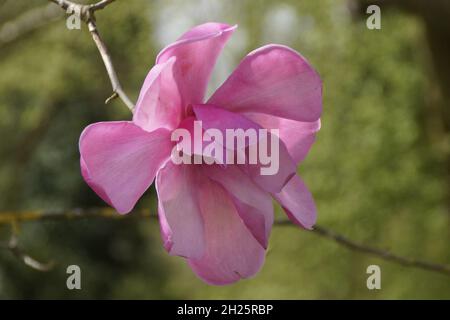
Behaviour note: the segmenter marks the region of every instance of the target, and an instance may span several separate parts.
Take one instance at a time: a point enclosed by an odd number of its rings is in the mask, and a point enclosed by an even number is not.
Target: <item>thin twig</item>
[[[12,222],[23,223],[35,221],[69,221],[77,219],[103,218],[110,219],[151,218],[157,221],[157,215],[148,210],[135,210],[131,213],[127,215],[119,215],[114,209],[108,208],[94,208],[90,209],[55,210],[45,211],[8,212],[4,213],[0,213],[0,225],[5,224],[11,224]],[[311,232],[318,235],[333,241],[351,250],[367,254],[408,267],[412,267],[433,272],[444,274],[450,277],[450,265],[437,264],[421,260],[414,259],[394,254],[388,251],[363,244],[350,239],[334,231],[324,227],[316,225]],[[287,220],[276,220],[274,226],[285,226],[296,227],[296,225]]]
[[[134,104],[125,93],[120,83],[107,47],[101,37],[95,22],[94,12],[103,9],[108,5],[114,2],[116,0],[103,0],[93,4],[87,5],[80,4],[67,0],[49,0],[68,12],[75,13],[79,13],[81,19],[86,23],[103,61],[111,83],[113,91],[133,113],[134,108]],[[106,103],[113,99],[108,98],[105,102]],[[113,94],[111,97],[116,95]]]
[[[123,90],[121,86],[119,81],[107,48],[101,38],[94,21],[88,21],[88,27],[94,41],[100,53],[112,85],[113,91],[126,105],[132,112],[134,108],[134,105]],[[109,100],[104,101],[109,103]]]
[[[10,239],[8,243],[0,243],[0,248],[5,249],[9,251],[17,258],[27,266],[33,269],[38,271],[45,272],[52,270],[54,266],[54,262],[44,263],[40,262],[24,252],[18,245],[17,235],[13,232]]]
[[[408,267],[413,267],[430,271],[438,272],[446,275],[450,275],[450,265],[436,264],[425,261],[413,259],[397,255],[385,250],[365,245],[354,241],[332,230],[316,225],[312,231],[313,233],[332,240],[337,243],[351,250],[379,257],[384,260],[390,261]],[[291,226],[292,222],[285,220],[280,220],[275,222],[276,225],[283,226]]]
[[[0,225],[7,225],[13,223],[13,222],[22,223],[37,221],[68,221],[81,219],[96,218],[123,219],[133,217],[138,217],[142,218],[157,217],[148,210],[135,210],[131,213],[127,215],[121,215],[111,208],[92,208],[88,209],[74,208],[76,209],[64,210],[56,210],[34,211],[12,212],[6,212],[0,213]]]
[[[104,8],[108,5],[115,1],[116,0],[103,0],[96,3],[90,5],[91,10],[95,11],[100,10]]]

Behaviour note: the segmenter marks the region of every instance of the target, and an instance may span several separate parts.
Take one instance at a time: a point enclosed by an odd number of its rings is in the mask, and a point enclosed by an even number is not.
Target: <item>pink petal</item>
[[[151,184],[159,167],[169,157],[172,146],[170,139],[170,132],[164,129],[160,129],[150,133],[143,130],[131,122],[122,121],[118,122],[101,122],[89,125],[81,135],[79,143],[81,158],[80,163],[83,176],[85,180],[98,195],[122,214],[130,212],[138,200]]]
[[[165,213],[163,212],[160,204],[158,204],[158,216],[160,228],[160,233],[163,241],[163,245],[165,249],[169,252],[171,251],[173,243],[172,240],[172,232],[165,216]]]
[[[203,129],[206,131],[205,136],[208,136],[207,131],[209,129],[219,130],[224,140],[218,141],[214,140],[218,145],[222,145],[223,149],[222,154],[222,159],[216,158],[222,163],[226,162],[227,157],[234,158],[236,164],[237,162],[238,153],[242,157],[246,154],[246,147],[250,145],[250,139],[243,137],[245,139],[241,149],[237,149],[236,139],[233,140],[233,145],[227,145],[226,143],[227,129],[235,130],[238,129],[242,129],[245,133],[248,129],[255,130],[256,133],[262,127],[239,114],[228,111],[222,108],[210,105],[194,105],[193,110],[196,116],[197,120],[201,121]],[[257,136],[255,133],[256,143],[258,142]]]
[[[302,162],[308,153],[315,140],[316,133],[319,131],[321,126],[320,119],[313,122],[303,122],[282,118],[260,113],[245,113],[246,117],[263,127],[267,129],[279,129],[279,137],[284,143],[290,155],[296,164]]]
[[[231,165],[226,167],[217,166],[203,166],[202,168],[206,175],[223,186],[228,192],[232,198],[239,215],[247,227],[253,235],[264,248],[267,248],[269,238],[274,218],[272,201],[270,195],[262,190],[245,174],[240,170],[238,166]]]
[[[145,80],[139,96],[133,118],[134,123],[147,131],[152,131],[160,128],[175,129],[184,115],[184,109],[181,104],[181,99],[175,79],[173,77],[173,66],[175,62],[175,58],[171,58],[165,62],[154,66],[150,71]]]
[[[168,61],[172,57],[176,57],[176,61],[174,67],[174,75],[181,93],[183,107],[189,104],[197,104],[203,102],[204,96],[211,73],[218,56],[229,38],[236,27],[218,23],[207,23],[195,27],[181,36],[178,40],[161,51],[156,60],[157,64]]]
[[[252,179],[256,184],[264,190],[271,193],[279,193],[286,184],[296,173],[296,166],[293,160],[289,154],[287,149],[283,142],[284,141],[279,140],[279,145],[278,170],[276,174],[270,175],[265,175],[261,174],[261,168],[269,166],[260,164],[262,163],[244,165],[243,169]],[[270,138],[267,139],[270,141],[272,134],[269,134]],[[271,149],[270,142],[268,145],[270,151]]]
[[[202,120],[204,129],[208,129],[212,128],[217,129],[221,131],[225,134],[225,129],[244,129],[242,130],[252,129],[257,131],[262,127],[242,115],[237,113],[231,112],[223,108],[210,105],[204,105],[197,105],[193,106],[193,110],[198,120]]]
[[[232,200],[224,189],[217,183],[205,178],[200,180],[197,189],[199,202],[205,224],[205,232],[206,250],[204,256],[199,259],[189,259],[189,263],[194,272],[201,278],[208,283],[218,285],[222,285],[235,282],[243,278],[247,278],[254,275],[259,271],[263,264],[265,255],[265,250],[258,242],[243,223],[238,213]]]
[[[283,142],[279,140],[279,169],[274,175],[261,175],[262,164],[258,162],[257,164],[249,164],[249,159],[247,156],[247,164],[244,165],[244,172],[250,176],[256,184],[266,191],[273,193],[280,192],[283,187],[296,172],[296,166],[287,149]],[[210,105],[196,105],[193,108],[198,120],[202,120],[202,125],[205,129],[214,128],[220,130],[224,138],[226,137],[225,129],[241,129],[245,130],[249,129],[260,130],[260,126],[244,116],[243,114],[234,113],[221,108],[214,107]],[[268,147],[271,151],[270,138],[272,133],[268,132]],[[261,142],[261,136],[259,136],[258,144]]]
[[[111,201],[103,188],[94,181],[93,181],[89,175],[89,170],[88,172],[87,166],[83,158],[84,157],[80,157],[80,164],[81,172],[82,176],[87,184],[93,189],[100,198],[111,206],[113,206]]]
[[[182,151],[186,156],[192,157],[191,164],[194,163],[200,164],[205,162],[203,161],[208,155],[204,152],[205,148],[212,142],[205,141],[204,136],[204,128],[197,121],[198,128],[198,132],[195,132],[195,123],[197,120],[193,117],[187,117],[179,125],[178,129],[185,129],[190,135],[190,140],[186,140],[182,138],[180,138],[181,141],[177,142],[177,150]],[[216,160],[216,163],[224,163],[224,156],[220,157],[214,155],[211,161]],[[198,163],[193,161],[199,161]]]
[[[242,115],[237,113],[231,112],[223,108],[210,105],[204,105],[197,105],[193,106],[193,110],[198,120],[202,121],[202,125],[205,130],[210,129],[216,129],[221,131],[224,138],[226,137],[226,130],[229,129],[233,130],[240,129],[245,131],[249,129],[258,132],[262,127]],[[248,146],[250,142],[247,138],[244,145]]]
[[[199,203],[197,199],[195,173],[193,171],[197,169],[195,166],[187,165],[175,165],[169,160],[163,169],[158,172],[156,182],[156,187],[158,195],[158,202],[161,231],[166,249],[168,250],[170,254],[175,255],[192,258],[200,258],[204,252],[204,239],[203,220],[200,211]]]
[[[208,103],[226,108],[231,111],[240,112],[253,112],[264,113],[293,120],[310,122],[319,119],[322,107],[322,83],[318,74],[302,56],[290,48],[279,45],[268,45],[254,51],[247,56],[219,89],[213,94]]]
[[[275,199],[279,202],[292,222],[301,226],[307,229],[311,229],[316,222],[316,209],[313,197],[302,180],[296,175],[289,181],[280,193],[274,195]]]
[[[196,121],[195,117],[191,116],[184,119],[179,125],[178,129],[184,129],[188,131],[190,135],[190,140],[183,140],[179,143],[181,149],[181,145],[188,155],[194,154],[198,155],[202,155],[203,145],[204,142],[202,138],[204,133],[202,129],[197,133],[199,136],[198,138],[195,132],[194,133],[195,121]],[[195,144],[195,139],[202,143]],[[190,143],[190,149],[188,147]]]

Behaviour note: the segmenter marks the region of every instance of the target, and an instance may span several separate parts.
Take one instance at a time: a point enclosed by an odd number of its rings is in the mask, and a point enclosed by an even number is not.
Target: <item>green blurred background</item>
[[[211,83],[210,93],[224,80],[246,53],[268,43],[281,43],[292,47],[308,58],[322,76],[324,83],[324,108],[321,131],[307,159],[298,169],[315,197],[318,208],[318,223],[362,242],[410,257],[450,264],[449,128],[450,44],[449,1],[403,0],[380,1],[382,30],[366,29],[366,1],[337,0],[303,1],[299,0],[271,1],[119,0],[97,14],[99,29],[110,51],[124,89],[135,101],[141,85],[158,52],[190,27],[208,20],[240,25],[218,61]],[[450,276],[408,268],[348,250],[331,241],[295,227],[274,227],[266,262],[257,277],[224,287],[209,286],[200,281],[181,258],[169,256],[162,247],[157,222],[153,219],[130,218],[122,220],[92,219],[63,222],[33,222],[19,225],[19,244],[27,253],[42,261],[54,260],[58,263],[52,271],[44,273],[28,268],[6,250],[0,250],[0,298],[223,298],[342,299],[450,298]],[[111,93],[110,84],[97,50],[85,26],[80,30],[67,30],[64,16],[56,15],[45,0],[0,0],[0,213],[31,210],[102,207],[106,206],[83,182],[79,168],[78,137],[85,126],[95,121],[129,119],[131,114],[118,99],[106,106],[103,102]],[[383,289],[370,291],[366,286],[366,267],[371,264],[381,265]],[[69,291],[66,287],[66,266],[78,264],[82,271],[82,290]],[[20,32],[13,26],[43,9],[48,13]],[[138,203],[138,208],[156,211],[154,187]],[[0,238],[6,242],[11,231],[8,225],[0,227]]]

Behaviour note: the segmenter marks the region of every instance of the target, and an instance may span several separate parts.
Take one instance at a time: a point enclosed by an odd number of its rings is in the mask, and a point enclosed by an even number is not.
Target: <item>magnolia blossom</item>
[[[219,23],[207,23],[193,28],[160,52],[141,89],[132,121],[99,122],[89,125],[80,136],[81,169],[84,179],[99,196],[121,214],[130,212],[138,200],[156,179],[160,228],[165,249],[172,255],[184,257],[194,272],[207,283],[218,285],[227,284],[255,275],[263,264],[274,217],[272,198],[279,202],[292,222],[309,230],[316,223],[316,209],[312,196],[296,173],[296,167],[306,156],[320,127],[322,87],[320,76],[299,53],[285,46],[270,44],[248,54],[229,77],[207,101],[204,96],[209,78],[218,56],[237,27]],[[180,127],[192,131],[195,120],[200,120],[205,128],[212,128],[224,131],[228,129],[278,129],[279,145],[279,170],[271,175],[260,175],[261,164],[175,164],[171,159],[172,150],[177,143],[171,140],[171,133]],[[195,156],[195,151],[187,156]]]

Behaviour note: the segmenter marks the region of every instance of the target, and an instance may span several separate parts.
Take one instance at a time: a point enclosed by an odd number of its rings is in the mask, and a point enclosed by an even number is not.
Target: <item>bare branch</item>
[[[103,0],[93,4],[88,5],[78,4],[68,0],[48,0],[58,5],[63,9],[67,11],[80,14],[80,18],[86,23],[103,61],[111,83],[114,94],[110,97],[118,96],[132,112],[134,109],[134,104],[125,93],[121,86],[110,55],[108,50],[100,35],[95,22],[94,12],[103,9],[108,5],[114,2],[116,0]],[[108,98],[104,103],[107,103],[113,99]]]
[[[23,223],[35,221],[70,221],[78,219],[103,218],[112,219],[150,218],[156,221],[158,216],[150,212],[150,210],[135,210],[131,213],[127,215],[119,215],[113,208],[93,208],[89,209],[55,210],[49,211],[38,211],[14,212],[0,213],[0,225],[5,224],[11,224],[12,222]],[[450,265],[437,264],[426,261],[414,259],[397,255],[385,250],[363,244],[352,240],[336,232],[324,227],[316,225],[312,231],[306,231],[319,235],[351,250],[378,257],[384,260],[399,264],[403,266],[416,268],[428,271],[435,272],[450,276]],[[276,220],[274,225],[281,227],[286,226],[295,227],[297,226],[288,220]]]
[[[102,0],[97,2],[93,4],[86,4],[88,5],[83,4],[79,4],[69,0],[48,0],[58,5],[63,9],[66,10],[70,7],[82,7],[87,9],[91,11],[92,12],[103,9],[108,5],[114,2],[116,0]]]
[[[134,108],[134,105],[125,93],[122,88],[119,81],[110,56],[106,46],[102,40],[93,20],[88,22],[88,27],[94,41],[100,53],[106,69],[112,85],[113,91],[126,105],[132,112]],[[111,99],[107,99],[104,103],[108,103]]]
[[[0,225],[5,225],[13,223],[23,223],[37,221],[67,221],[90,218],[128,219],[133,217],[146,218],[152,217],[157,218],[148,210],[135,210],[131,213],[127,215],[121,215],[111,208],[92,208],[88,209],[74,208],[76,209],[62,210],[27,211],[19,212],[8,212],[0,213]]]
[[[18,241],[17,236],[13,233],[8,243],[6,244],[0,243],[0,248],[9,250],[12,254],[29,267],[38,271],[45,272],[50,271],[54,266],[53,262],[46,263],[42,263],[33,258],[24,252],[18,245]]]
[[[90,4],[90,9],[94,11],[100,10],[105,8],[108,5],[115,1],[116,0],[103,0],[91,5]]]
[[[413,259],[397,255],[385,250],[365,245],[351,240],[344,236],[324,227],[316,225],[312,231],[314,233],[331,240],[351,250],[375,256],[384,260],[390,261],[407,267],[412,267],[440,273],[450,276],[450,265],[436,264],[425,261]],[[293,224],[289,221],[281,220],[283,221],[276,221],[275,224],[281,226],[288,226]]]

